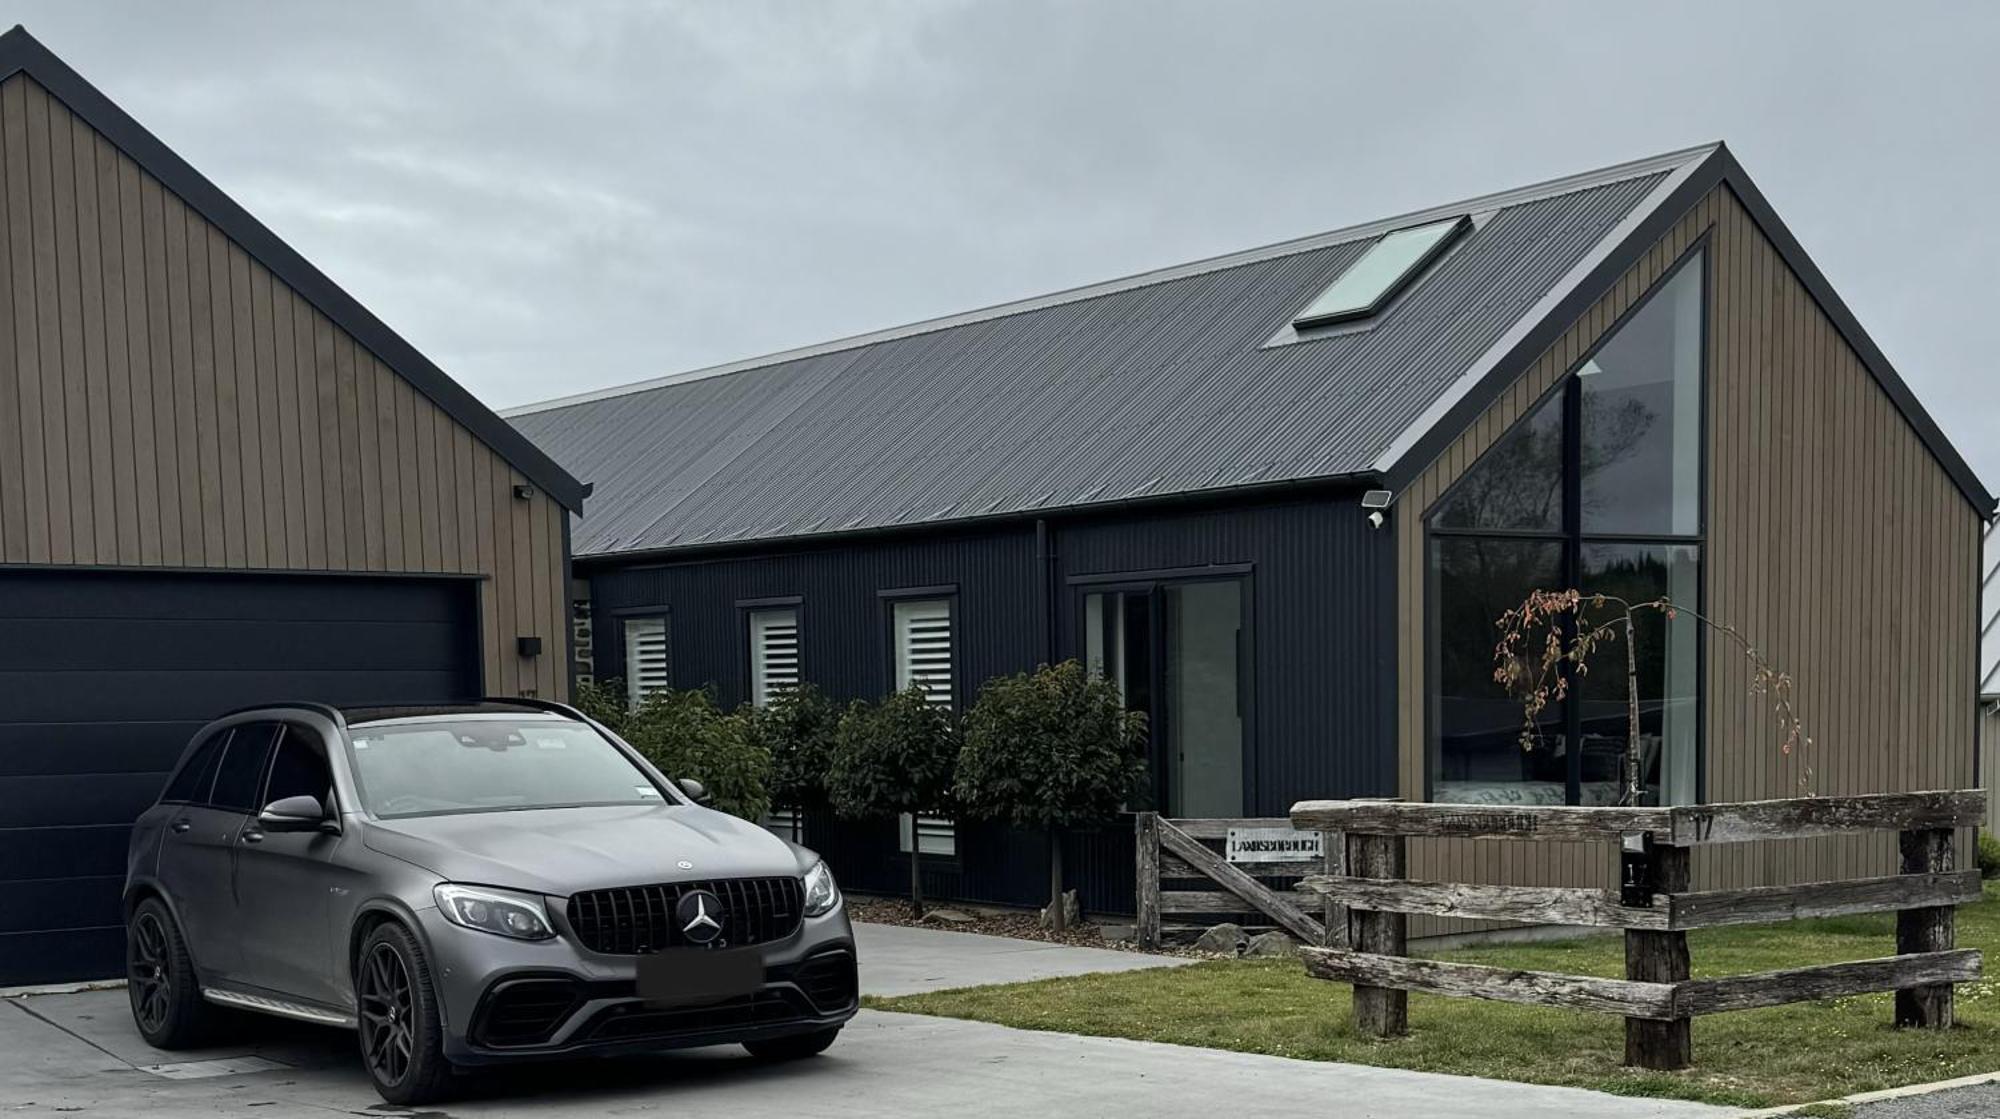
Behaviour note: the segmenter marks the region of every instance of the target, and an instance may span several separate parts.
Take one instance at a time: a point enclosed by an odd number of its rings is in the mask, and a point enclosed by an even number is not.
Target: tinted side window
[[[189,757],[186,763],[174,774],[160,798],[162,802],[186,802],[201,803],[205,799],[214,774],[218,758],[231,736],[231,731],[224,730],[210,735]]]
[[[262,802],[259,807],[291,796],[311,796],[320,802],[323,811],[327,809],[332,781],[324,750],[316,735],[303,728],[287,725],[281,730]]]
[[[274,724],[260,723],[237,727],[219,765],[209,803],[216,808],[247,812],[252,810],[277,728]]]

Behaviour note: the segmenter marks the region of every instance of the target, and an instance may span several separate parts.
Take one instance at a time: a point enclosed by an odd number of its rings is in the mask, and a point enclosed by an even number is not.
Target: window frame
[[[792,610],[797,643],[797,664],[798,684],[803,685],[808,680],[805,648],[806,614],[803,595],[785,595],[735,600],[738,615],[739,663],[742,668],[742,697],[745,702],[757,705],[757,660],[753,626],[755,615],[762,612],[786,609]]]
[[[881,638],[884,655],[881,659],[882,681],[881,695],[888,695],[898,691],[898,647],[896,639],[896,606],[916,601],[935,600],[946,602],[951,629],[951,699],[948,707],[955,713],[961,711],[964,699],[963,629],[964,619],[957,583],[877,590],[877,598],[881,605]]]
[[[1426,690],[1423,705],[1423,799],[1434,802],[1437,776],[1442,758],[1440,692],[1442,657],[1439,611],[1440,591],[1434,543],[1439,539],[1462,538],[1555,542],[1562,545],[1563,586],[1579,586],[1583,548],[1593,544],[1693,546],[1697,551],[1695,610],[1706,612],[1710,561],[1709,524],[1711,357],[1714,282],[1713,229],[1696,238],[1548,389],[1522,412],[1422,513],[1421,559],[1424,583],[1423,650]],[[1582,370],[1689,267],[1699,268],[1701,317],[1698,348],[1697,497],[1696,531],[1691,535],[1664,533],[1594,533],[1584,531],[1581,506]],[[1563,410],[1562,475],[1563,522],[1561,530],[1458,528],[1435,526],[1432,516],[1445,506],[1494,447],[1538,410],[1558,399]],[[1694,732],[1694,804],[1708,802],[1708,639],[1696,640]],[[1580,804],[1582,750],[1567,750],[1565,805]],[[1567,743],[1581,743],[1582,704],[1563,700],[1562,724]]]
[[[666,606],[639,606],[613,609],[607,615],[615,622],[613,639],[616,645],[620,671],[625,687],[625,697],[627,704],[635,704],[640,700],[634,696],[635,678],[629,659],[629,648],[626,633],[626,623],[635,620],[659,620],[662,624],[662,630],[667,646],[666,683],[662,686],[669,689],[674,688],[674,634],[671,608]]]

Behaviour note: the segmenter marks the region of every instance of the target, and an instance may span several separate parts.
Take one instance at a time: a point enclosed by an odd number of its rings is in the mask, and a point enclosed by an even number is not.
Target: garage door
[[[122,974],[119,897],[129,823],[154,800],[181,749],[200,724],[233,708],[283,699],[343,703],[425,701],[479,694],[475,583],[456,579],[0,571],[0,986]]]

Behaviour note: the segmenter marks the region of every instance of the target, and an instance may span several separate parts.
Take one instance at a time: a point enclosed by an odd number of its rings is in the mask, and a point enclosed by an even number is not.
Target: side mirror
[[[710,799],[708,791],[703,783],[693,778],[680,778],[677,783],[681,790],[690,798],[699,804],[707,804]]]
[[[317,798],[307,795],[300,795],[281,799],[266,806],[259,815],[258,821],[263,830],[276,833],[317,831],[330,822],[323,806]]]

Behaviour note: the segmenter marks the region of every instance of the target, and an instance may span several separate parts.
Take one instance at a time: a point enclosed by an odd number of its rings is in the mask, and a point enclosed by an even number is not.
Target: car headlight
[[[537,895],[493,888],[443,883],[434,887],[434,896],[440,910],[449,921],[464,927],[517,939],[532,940],[548,939],[554,935],[543,898]]]
[[[804,876],[805,905],[805,916],[816,917],[828,913],[840,903],[840,895],[831,872],[824,861],[819,861]]]

